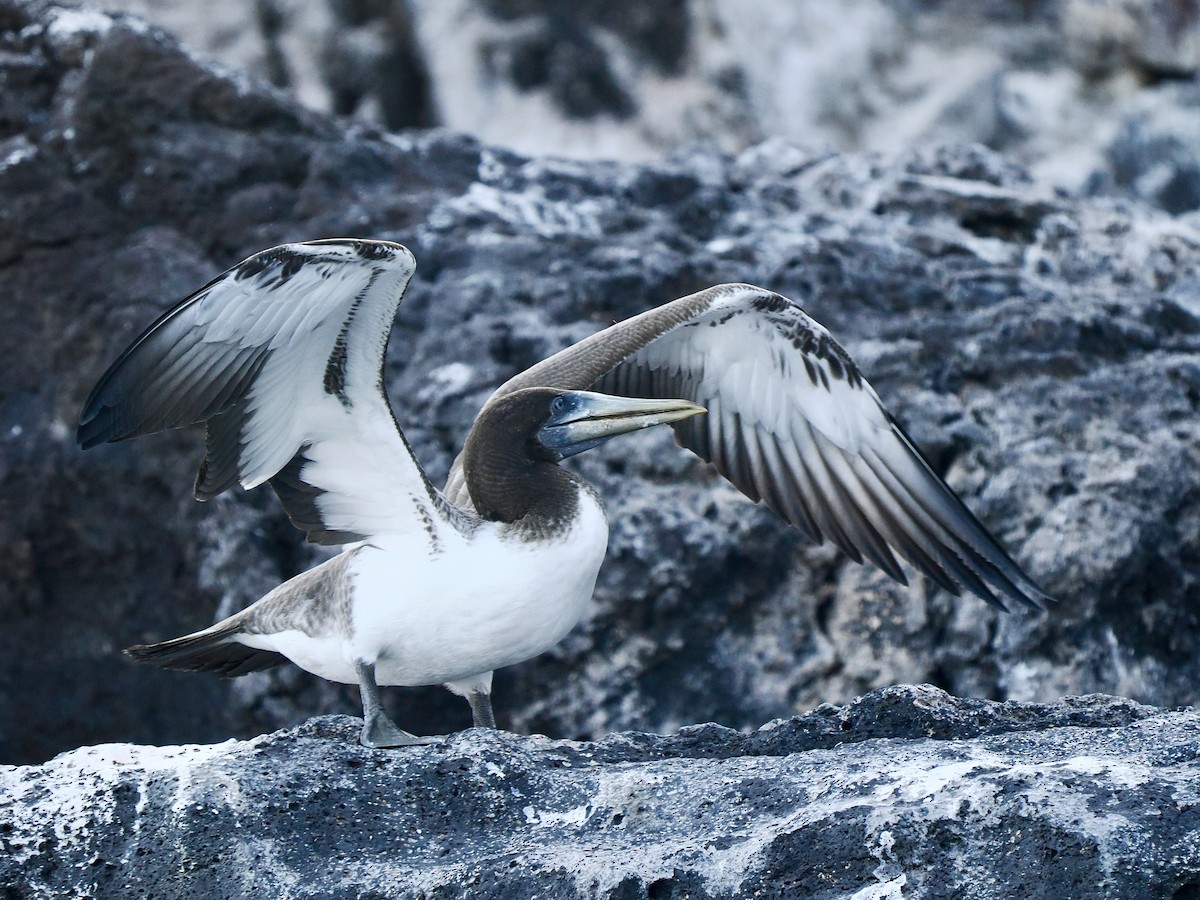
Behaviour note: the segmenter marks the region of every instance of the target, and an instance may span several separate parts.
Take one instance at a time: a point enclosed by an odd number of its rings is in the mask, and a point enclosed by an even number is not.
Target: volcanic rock
[[[495,697],[502,726],[564,738],[596,738],[615,730],[669,731],[702,720],[742,729],[897,682],[931,682],[956,694],[1019,701],[1108,691],[1162,707],[1196,703],[1200,682],[1200,424],[1200,234],[1193,221],[1131,200],[1075,197],[1049,188],[1016,162],[978,145],[945,144],[887,156],[818,152],[771,140],[734,156],[697,148],[655,165],[528,159],[446,131],[389,134],[312,112],[259,80],[201,61],[143,21],[25,0],[0,0],[0,617],[0,761],[37,762],[65,749],[98,742],[191,743],[291,726],[318,712],[355,712],[357,695],[287,668],[230,682],[133,666],[119,649],[204,627],[322,557],[290,527],[270,492],[232,493],[204,506],[190,499],[202,436],[190,430],[79,452],[72,434],[86,393],[118,352],[164,309],[246,255],[283,241],[352,235],[400,240],[415,251],[419,270],[400,311],[386,372],[399,422],[435,481],[443,477],[480,403],[505,378],[613,320],[720,281],[751,281],[793,297],[840,338],[934,466],[1058,603],[1046,613],[998,613],[972,597],[953,598],[916,577],[907,589],[825,547],[813,547],[657,433],[627,439],[579,459],[579,470],[600,487],[612,524],[611,549],[588,617],[554,652],[498,674]],[[393,715],[408,730],[450,732],[468,724],[466,705],[437,688],[389,692]]]

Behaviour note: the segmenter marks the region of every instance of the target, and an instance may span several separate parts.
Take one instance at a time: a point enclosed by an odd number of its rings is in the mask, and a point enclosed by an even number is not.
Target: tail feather
[[[137,645],[127,648],[124,653],[137,661],[175,670],[213,673],[223,677],[234,677],[278,665],[287,661],[286,657],[274,651],[252,648],[234,640],[235,631],[209,629],[159,643]]]

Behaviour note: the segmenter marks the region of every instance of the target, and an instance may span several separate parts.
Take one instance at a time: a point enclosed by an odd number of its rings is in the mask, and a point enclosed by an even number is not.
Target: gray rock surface
[[[356,744],[357,720],[330,716],[247,742],[161,748],[116,744],[75,750],[38,767],[0,768],[0,884],[19,885],[18,897],[251,897],[724,898],[728,897],[891,898],[1186,900],[1200,893],[1200,711],[1163,711],[1103,696],[1069,698],[1049,706],[958,700],[927,686],[893,688],[743,734],[713,725],[692,726],[670,737],[617,733],[593,744],[470,730],[435,747],[373,752]]]
[[[1200,683],[1200,471],[1196,464],[1200,394],[1200,234],[1193,221],[1129,201],[1075,198],[1045,187],[1020,166],[979,146],[945,145],[885,157],[811,152],[773,140],[733,157],[698,149],[653,166],[526,159],[447,132],[389,135],[315,114],[241,73],[213,68],[136,19],[66,11],[35,0],[0,0],[0,618],[0,761],[33,762],[77,745],[116,740],[176,744],[248,735],[358,706],[355,694],[289,669],[229,682],[136,667],[119,656],[120,647],[185,633],[245,604],[317,559],[263,490],[197,505],[189,494],[201,436],[180,432],[79,453],[72,432],[85,394],[116,353],[165,307],[250,253],[283,241],[351,234],[402,240],[420,263],[393,338],[387,371],[400,422],[435,479],[443,476],[480,402],[503,379],[612,320],[719,281],[751,280],[794,297],[841,338],[928,456],[1014,554],[1062,603],[1047,615],[999,615],[974,598],[954,599],[918,580],[907,589],[822,547],[812,547],[657,434],[628,439],[579,459],[608,502],[613,536],[590,616],[556,651],[498,675],[497,704],[502,726],[572,739],[631,729],[666,731],[709,719],[740,729],[897,682],[930,681],[957,694],[1032,701],[1103,690],[1165,707],[1196,702]],[[469,722],[463,702],[433,688],[391,692],[392,713],[404,727],[427,733],[454,731]]]
[[[880,0],[614,0],[562,3],[555,0],[283,0],[182,2],[110,0],[109,7],[139,12],[224,62],[264,74],[312,107],[358,115],[394,128],[436,122],[526,154],[648,161],[696,140],[736,153],[770,137],[834,149],[897,153],[923,141],[978,142],[1013,155],[1053,184],[1140,197],[1170,210],[1198,208],[1194,186],[1131,176],[1123,145],[1147,123],[1196,167],[1194,135],[1195,78],[1200,68],[1200,13],[1192,0],[1026,0],[1015,2]]]

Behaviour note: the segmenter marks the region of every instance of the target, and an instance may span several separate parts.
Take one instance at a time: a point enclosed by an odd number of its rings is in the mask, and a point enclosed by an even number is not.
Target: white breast
[[[359,552],[353,564],[355,583],[352,623],[347,649],[351,656],[376,661],[378,683],[386,685],[417,685],[459,681],[536,656],[557,643],[579,621],[591,597],[608,540],[607,521],[600,503],[590,491],[580,488],[579,514],[568,533],[535,541],[523,539],[504,526],[486,524],[468,537],[448,534],[438,553],[429,555],[427,546],[416,554],[409,545],[389,546],[386,538],[376,538]]]

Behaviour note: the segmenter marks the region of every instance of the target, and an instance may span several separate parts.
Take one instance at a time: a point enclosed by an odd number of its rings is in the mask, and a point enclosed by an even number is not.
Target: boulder
[[[0,769],[0,884],[21,885],[15,896],[33,899],[67,896],[256,897],[719,898],[737,897],[896,898],[1187,900],[1200,891],[1200,711],[1164,711],[1105,696],[1069,698],[1047,705],[959,700],[925,685],[877,690],[846,707],[829,706],[743,734],[715,725],[690,726],[671,736],[622,733],[589,744],[469,729],[430,747],[375,752],[355,743],[359,720],[333,715],[250,741],[160,748],[117,743],[74,750],[40,766]]]
[[[118,352],[161,311],[246,255],[284,241],[354,234],[402,241],[419,262],[392,338],[386,374],[400,424],[435,482],[443,477],[480,403],[505,378],[613,320],[720,281],[752,281],[795,298],[841,339],[933,464],[1058,603],[1046,614],[996,612],[974,597],[952,597],[917,578],[907,589],[825,547],[813,547],[657,433],[622,440],[579,459],[579,470],[602,490],[612,523],[611,549],[587,618],[554,652],[498,674],[495,701],[505,728],[585,739],[624,729],[666,732],[706,719],[740,730],[896,682],[930,682],[959,695],[1032,701],[1102,691],[1165,707],[1196,702],[1200,676],[1200,476],[1196,464],[1200,391],[1200,234],[1191,222],[1134,201],[1076,197],[1050,189],[1017,163],[978,145],[943,144],[888,156],[819,152],[772,140],[733,156],[698,148],[653,165],[529,159],[448,131],[386,133],[310,111],[265,83],[199,59],[141,20],[26,0],[0,0],[0,617],[0,761],[37,762],[65,749],[101,742],[190,743],[275,730],[319,712],[356,712],[357,694],[287,668],[230,682],[134,666],[119,649],[192,631],[254,600],[325,552],[303,544],[268,491],[234,492],[206,505],[190,499],[202,437],[187,430],[79,452],[72,435],[86,393]],[[437,688],[387,692],[397,722],[419,733],[453,732],[469,722],[466,705]]]

